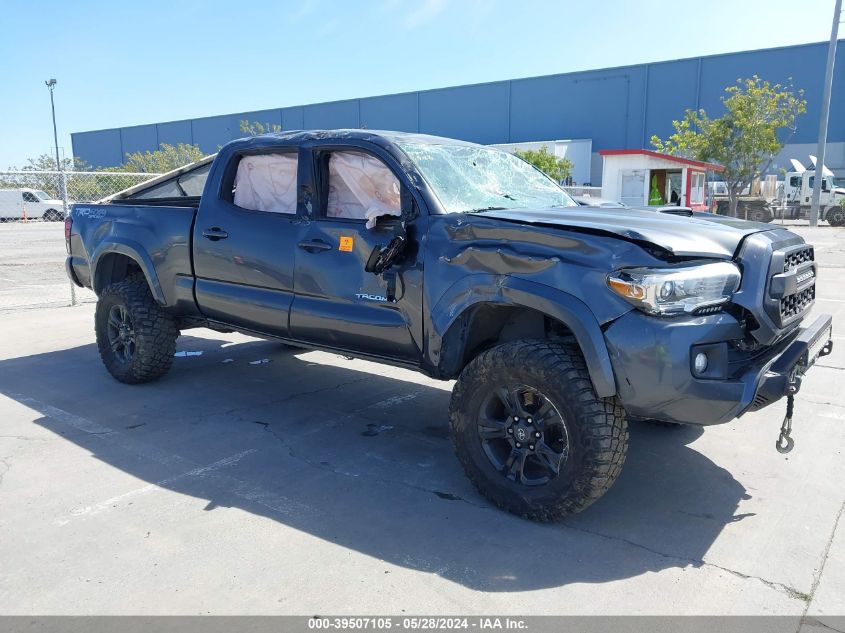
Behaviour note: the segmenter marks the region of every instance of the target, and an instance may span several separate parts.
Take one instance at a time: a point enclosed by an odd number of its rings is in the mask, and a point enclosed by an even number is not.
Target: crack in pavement
[[[777,591],[785,594],[792,598],[809,603],[810,596],[794,588],[782,583],[771,581],[761,577],[747,574],[704,560],[664,553],[637,542],[625,538],[574,526],[564,522],[560,524],[569,529],[611,540],[618,541],[666,559],[679,561],[699,567],[707,566],[721,570],[744,580],[756,580]]]
[[[2,457],[4,458],[0,458],[0,463],[5,467],[0,473],[0,485],[2,485],[4,476],[7,474],[11,467],[7,457]]]
[[[817,572],[814,576],[810,591],[808,600],[802,616],[806,617],[812,601],[820,584],[827,560],[842,517],[845,510],[845,499],[844,499],[837,514],[833,527],[822,554],[821,561]]]

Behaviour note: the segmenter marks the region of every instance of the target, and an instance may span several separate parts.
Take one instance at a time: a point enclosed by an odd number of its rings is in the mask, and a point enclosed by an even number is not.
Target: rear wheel
[[[826,214],[826,219],[831,226],[841,226],[845,225],[845,207],[837,205],[829,208]]]
[[[172,364],[179,332],[172,318],[163,311],[153,298],[144,279],[133,278],[108,286],[99,296],[95,316],[95,328],[98,347],[102,361],[111,375],[122,383],[136,384],[154,380],[166,374]]]
[[[771,222],[773,218],[771,211],[767,207],[756,205],[754,206],[748,206],[748,219],[752,221],[766,223]]]
[[[611,486],[621,471],[627,449],[628,433],[624,410],[615,398],[597,398],[582,356],[576,349],[543,341],[517,341],[500,345],[481,354],[466,366],[455,385],[450,406],[450,416],[456,453],[471,481],[482,494],[503,509],[534,520],[553,520],[581,511],[601,497]]]

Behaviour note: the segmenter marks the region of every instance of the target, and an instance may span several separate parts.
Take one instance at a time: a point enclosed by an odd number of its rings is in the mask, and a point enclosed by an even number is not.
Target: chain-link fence
[[[95,297],[90,291],[72,286],[67,278],[64,266],[66,255],[62,221],[71,204],[78,202],[93,202],[150,179],[159,174],[111,172],[9,171],[0,172],[0,291],[0,312],[40,307],[74,305],[79,302],[93,301]]]

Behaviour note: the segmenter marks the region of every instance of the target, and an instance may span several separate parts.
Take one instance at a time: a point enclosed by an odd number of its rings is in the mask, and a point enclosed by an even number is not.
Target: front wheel
[[[49,222],[57,222],[63,220],[63,213],[60,212],[54,209],[48,209],[43,216],[43,220]]]
[[[99,296],[95,316],[95,329],[98,348],[102,361],[111,375],[120,382],[134,384],[152,381],[167,373],[172,364],[179,332],[172,318],[163,311],[155,301],[144,279],[133,278],[109,285]]]
[[[583,510],[606,493],[620,473],[627,452],[628,432],[624,411],[616,398],[597,398],[582,356],[576,348],[540,341],[516,341],[497,346],[479,355],[465,367],[454,388],[450,408],[452,431],[456,453],[468,476],[480,493],[505,510],[535,520],[554,520]]]

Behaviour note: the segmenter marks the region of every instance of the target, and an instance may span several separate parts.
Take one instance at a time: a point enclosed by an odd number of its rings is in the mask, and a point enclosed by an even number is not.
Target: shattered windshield
[[[498,149],[472,146],[411,143],[398,143],[401,148],[415,164],[447,213],[467,213],[498,209],[533,209],[553,207],[573,207],[578,206],[559,185],[529,164],[514,155]]]

